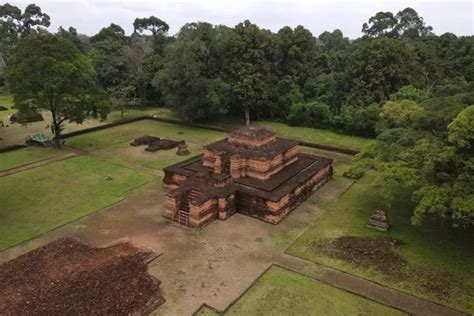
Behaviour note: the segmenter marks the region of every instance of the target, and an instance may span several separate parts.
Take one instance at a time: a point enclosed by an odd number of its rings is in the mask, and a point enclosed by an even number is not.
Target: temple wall
[[[313,192],[323,185],[332,175],[332,167],[329,166],[321,170],[306,181],[284,196],[278,201],[265,200],[248,194],[239,194],[238,211],[244,214],[258,218],[271,223],[277,223],[283,219],[288,213],[300,204]]]
[[[264,181],[270,178],[274,174],[278,172],[287,166],[295,162],[298,158],[298,150],[296,146],[281,154],[277,155],[271,160],[265,161],[253,159],[248,159],[235,156],[231,157],[231,163],[230,167],[232,178],[249,177]]]
[[[174,173],[167,171],[165,171],[165,175],[163,179],[164,187],[168,190],[173,190],[181,186],[181,185],[187,178],[186,176]]]

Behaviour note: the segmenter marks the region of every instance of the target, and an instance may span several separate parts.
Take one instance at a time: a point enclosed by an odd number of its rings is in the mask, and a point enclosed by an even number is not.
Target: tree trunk
[[[249,126],[250,124],[250,117],[249,108],[245,108],[245,114],[246,126]]]
[[[51,127],[53,135],[54,135],[53,140],[54,146],[59,149],[61,146],[60,135],[61,137],[61,123],[59,122],[55,112],[53,110],[52,113],[52,117],[53,121]]]

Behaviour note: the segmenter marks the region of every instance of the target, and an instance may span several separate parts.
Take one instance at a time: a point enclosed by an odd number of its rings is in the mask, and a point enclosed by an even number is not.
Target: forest
[[[0,5],[0,50],[6,69],[2,82],[13,96],[19,112],[26,114],[48,109],[53,115],[52,130],[59,140],[63,121],[69,120],[80,123],[88,116],[106,116],[109,111],[160,105],[170,108],[176,117],[185,121],[206,123],[234,117],[249,121],[270,120],[293,125],[335,130],[339,133],[375,138],[376,142],[359,154],[353,167],[345,173],[348,177],[359,178],[368,169],[377,169],[383,193],[389,203],[400,189],[409,190],[416,205],[411,222],[417,224],[433,214],[456,227],[470,227],[474,221],[474,36],[438,35],[413,8],[406,8],[397,12],[378,12],[361,25],[362,37],[350,40],[339,30],[330,30],[317,35],[302,26],[293,27],[286,26],[275,32],[261,28],[247,20],[232,27],[199,22],[185,24],[177,34],[169,34],[169,24],[154,16],[134,19],[132,35],[127,35],[122,27],[112,23],[90,37],[71,27],[49,33],[50,17],[33,3],[23,10],[8,4]]]

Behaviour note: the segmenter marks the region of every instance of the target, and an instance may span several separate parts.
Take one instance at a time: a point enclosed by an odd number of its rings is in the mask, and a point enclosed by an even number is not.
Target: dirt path
[[[322,281],[381,303],[393,306],[410,313],[437,315],[462,315],[452,309],[397,291],[349,274],[291,256],[283,253],[305,228],[324,214],[328,204],[335,200],[352,182],[347,180],[330,182],[277,226],[238,214],[225,221],[216,221],[200,230],[185,229],[167,221],[162,216],[163,191],[161,187],[161,178],[147,184],[139,194],[106,209],[0,253],[0,264],[58,238],[66,236],[73,236],[93,245],[103,247],[124,239],[131,241],[139,246],[148,247],[163,254],[149,264],[149,273],[162,281],[162,287],[166,301],[154,314],[161,315],[190,315],[204,303],[223,311],[235,300],[272,264],[278,264]]]

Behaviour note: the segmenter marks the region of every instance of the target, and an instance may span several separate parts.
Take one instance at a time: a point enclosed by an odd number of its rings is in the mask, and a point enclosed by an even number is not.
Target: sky
[[[233,26],[247,19],[261,27],[275,32],[285,25],[293,27],[301,25],[308,29],[316,36],[325,31],[331,31],[338,28],[350,39],[360,37],[362,24],[379,11],[390,11],[395,14],[406,7],[412,7],[423,17],[426,24],[433,26],[435,33],[439,35],[448,32],[460,35],[474,35],[474,0],[429,0],[408,1],[396,0],[387,1],[369,0],[255,0],[145,0],[133,1],[103,0],[36,0],[24,1],[6,0],[11,4],[15,5],[22,9],[31,2],[39,5],[51,18],[50,31],[56,31],[59,26],[67,27],[73,26],[81,33],[94,36],[101,28],[113,23],[121,25],[129,35],[133,30],[132,26],[135,17],[147,17],[153,15],[167,22],[170,26],[170,35],[176,34],[185,23],[201,21],[229,26]]]

